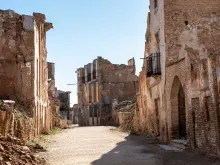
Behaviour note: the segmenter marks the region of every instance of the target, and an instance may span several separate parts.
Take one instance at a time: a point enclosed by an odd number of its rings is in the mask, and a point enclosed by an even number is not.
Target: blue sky
[[[137,75],[141,69],[143,62],[140,58],[144,56],[144,46],[148,7],[148,0],[34,0],[8,0],[1,2],[1,10],[11,9],[20,14],[25,14],[32,15],[33,12],[39,12],[45,14],[48,22],[53,23],[54,28],[47,33],[47,39],[48,61],[55,63],[56,85],[60,90],[71,91],[71,103],[77,103],[77,91],[76,86],[67,86],[68,83],[76,83],[77,81],[75,72],[77,68],[82,67],[86,64],[93,61],[98,55],[108,59],[113,63],[123,64],[127,64],[127,60],[135,56]]]

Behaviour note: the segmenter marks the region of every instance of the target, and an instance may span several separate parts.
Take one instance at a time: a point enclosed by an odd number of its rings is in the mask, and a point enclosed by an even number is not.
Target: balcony
[[[153,77],[151,76],[161,75],[161,68],[160,57],[160,53],[154,53],[150,54],[147,58],[147,77]]]

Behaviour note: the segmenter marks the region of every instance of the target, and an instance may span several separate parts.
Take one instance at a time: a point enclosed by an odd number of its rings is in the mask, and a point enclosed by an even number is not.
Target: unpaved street
[[[42,156],[46,158],[51,165],[220,165],[220,162],[216,159],[212,158],[208,158],[204,156],[188,152],[176,151],[170,151],[162,149],[160,146],[153,141],[143,137],[139,136],[128,136],[128,134],[118,132],[112,130],[112,127],[76,127],[71,129],[63,130],[62,132],[57,134],[50,137],[47,146],[48,152],[40,154]]]

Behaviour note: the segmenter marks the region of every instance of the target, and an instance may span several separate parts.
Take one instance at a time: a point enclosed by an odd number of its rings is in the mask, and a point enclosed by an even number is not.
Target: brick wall
[[[219,75],[217,74],[219,50],[219,43],[220,39],[219,30],[220,25],[219,21],[220,17],[219,13],[220,9],[220,2],[212,0],[196,1],[179,1],[181,0],[174,1],[166,0],[164,9],[165,19],[166,52],[167,50],[166,59],[166,99],[167,106],[169,138],[171,140],[175,131],[174,125],[175,121],[175,114],[172,113],[175,108],[170,98],[175,97],[173,91],[175,91],[175,77],[178,78],[185,91],[186,105],[186,122],[188,143],[190,148],[197,148],[209,152],[219,154],[219,121],[219,102],[218,83]]]
[[[135,114],[134,118],[135,122],[135,129],[143,133],[148,133],[152,135],[159,135],[161,140],[165,142],[169,142],[173,139],[180,138],[180,120],[184,119],[182,115],[179,119],[179,112],[180,107],[185,110],[185,122],[188,145],[189,148],[196,148],[211,153],[219,154],[219,132],[220,124],[219,103],[220,67],[219,44],[220,38],[219,29],[220,25],[219,23],[220,17],[219,13],[220,9],[220,1],[211,0],[197,1],[182,1],[178,0],[174,1],[168,0],[163,1],[158,1],[158,7],[155,9],[151,0],[151,11],[148,15],[148,22],[146,34],[145,50],[144,55],[145,58],[159,47],[161,54],[161,61],[162,75],[157,77],[147,77],[146,74],[147,69],[146,58],[139,76],[138,110]],[[185,97],[185,102],[184,106],[180,105],[179,90],[182,89]],[[157,42],[156,33],[159,28],[159,43]],[[159,104],[155,104],[156,100]]]
[[[128,61],[129,65],[119,65],[113,64],[109,61],[99,56],[93,63],[92,67],[87,67],[86,64],[84,68],[80,68],[77,70],[78,76],[78,105],[81,110],[81,117],[80,121],[85,125],[89,125],[89,120],[85,118],[89,117],[88,113],[95,114],[95,108],[96,106],[98,117],[98,123],[100,122],[105,125],[107,123],[107,119],[111,110],[111,106],[106,106],[103,108],[104,103],[110,105],[113,99],[117,99],[121,101],[129,99],[129,100],[136,97],[136,92],[138,88],[138,79],[135,73],[135,63],[134,58]],[[92,73],[91,77],[91,81],[83,83],[82,78],[84,76],[86,76],[86,73]],[[93,78],[94,69],[96,73],[96,79]],[[92,69],[89,71],[86,69],[88,68]],[[90,105],[90,109],[89,111],[89,107]],[[94,122],[94,120],[91,121]]]

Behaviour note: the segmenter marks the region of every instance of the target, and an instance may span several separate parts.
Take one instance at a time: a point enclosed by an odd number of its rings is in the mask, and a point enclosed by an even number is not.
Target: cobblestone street
[[[139,136],[128,136],[128,134],[112,130],[112,127],[77,127],[73,128],[64,130],[57,134],[50,137],[48,143],[44,144],[47,148],[49,152],[41,153],[48,161],[52,165],[119,165],[219,165],[220,163],[217,159],[213,158],[209,158],[204,156],[193,153],[181,151],[171,151],[165,150],[161,148],[153,141],[143,137]]]

